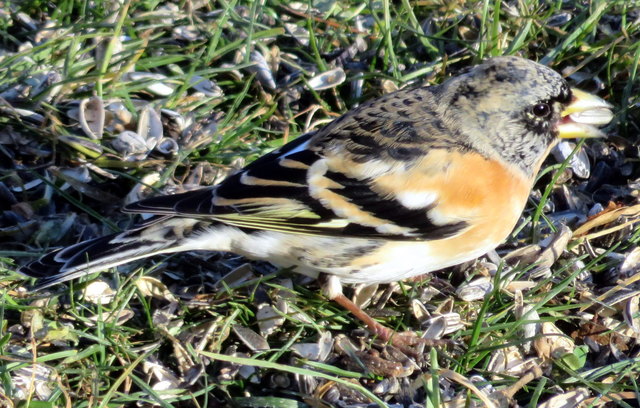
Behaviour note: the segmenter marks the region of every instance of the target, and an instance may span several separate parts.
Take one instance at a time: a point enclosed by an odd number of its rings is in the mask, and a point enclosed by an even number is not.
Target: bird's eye
[[[535,116],[542,118],[548,117],[550,115],[551,111],[551,107],[546,103],[541,103],[534,105],[532,111]]]

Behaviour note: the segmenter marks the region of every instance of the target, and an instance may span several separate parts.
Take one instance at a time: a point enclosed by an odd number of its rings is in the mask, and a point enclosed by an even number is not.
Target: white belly
[[[193,249],[204,249],[230,251],[253,259],[266,260],[283,267],[292,267],[296,272],[315,277],[321,272],[336,275],[343,283],[387,283],[401,280],[471,260],[481,256],[495,247],[497,242],[480,242],[471,250],[454,256],[440,256],[432,250],[430,242],[392,242],[369,239],[309,236],[268,231],[259,231],[248,234],[234,227],[218,226],[194,240]]]

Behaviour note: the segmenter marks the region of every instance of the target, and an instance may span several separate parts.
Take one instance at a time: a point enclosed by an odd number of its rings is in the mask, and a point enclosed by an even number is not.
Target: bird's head
[[[475,67],[463,75],[453,78],[444,84],[444,95],[449,97],[450,113],[463,133],[474,135],[469,139],[478,141],[476,148],[488,154],[499,154],[507,160],[530,172],[536,172],[547,153],[562,138],[598,137],[604,135],[597,127],[609,123],[613,116],[610,105],[600,98],[577,89],[572,89],[564,78],[552,69],[532,61],[516,57],[497,57]]]

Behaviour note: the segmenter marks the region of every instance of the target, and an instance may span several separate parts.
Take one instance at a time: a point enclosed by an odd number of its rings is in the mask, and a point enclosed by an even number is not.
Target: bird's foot
[[[446,340],[438,340],[422,338],[413,331],[397,332],[383,325],[375,320],[349,299],[344,294],[340,293],[332,297],[334,301],[349,311],[366,325],[369,331],[376,337],[384,343],[388,343],[399,349],[407,355],[416,356],[422,353],[425,347],[440,347],[450,345],[452,341]]]

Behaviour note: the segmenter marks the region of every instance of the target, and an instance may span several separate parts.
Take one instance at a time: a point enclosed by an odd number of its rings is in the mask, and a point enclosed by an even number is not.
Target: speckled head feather
[[[558,73],[547,67],[529,60],[513,57],[496,57],[474,68],[466,74],[452,79],[444,83],[439,93],[443,99],[447,111],[442,113],[452,127],[459,128],[477,150],[490,157],[497,155],[518,166],[528,174],[536,173],[542,160],[551,147],[557,143],[557,131],[554,126],[561,118],[561,113],[566,105],[571,101],[571,92],[567,83]]]

